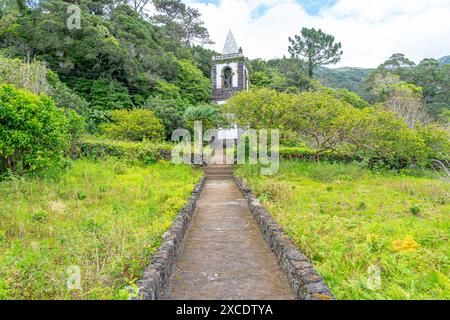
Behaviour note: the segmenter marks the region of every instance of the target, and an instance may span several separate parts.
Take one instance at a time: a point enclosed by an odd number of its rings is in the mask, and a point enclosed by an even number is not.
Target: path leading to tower
[[[207,178],[201,195],[197,203],[197,208],[186,236],[184,247],[176,269],[164,298],[169,299],[293,299],[294,297],[285,274],[279,269],[275,257],[263,238],[256,223],[249,210],[246,202],[232,179],[232,166],[208,166],[205,170]]]

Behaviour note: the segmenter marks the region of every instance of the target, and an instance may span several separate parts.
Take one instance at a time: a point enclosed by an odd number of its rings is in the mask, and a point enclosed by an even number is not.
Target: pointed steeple
[[[227,36],[223,50],[223,54],[225,55],[239,53],[239,49],[237,45],[231,30],[230,30]]]

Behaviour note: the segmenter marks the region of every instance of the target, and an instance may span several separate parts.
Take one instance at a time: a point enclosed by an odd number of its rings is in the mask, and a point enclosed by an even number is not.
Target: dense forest
[[[160,97],[166,100],[165,104],[189,105],[209,101],[210,97],[209,65],[211,58],[211,51],[203,49],[201,45],[210,42],[208,33],[199,17],[199,13],[178,1],[153,1],[157,13],[149,17],[141,6],[136,6],[136,1],[108,0],[97,1],[93,0],[72,1],[54,0],[28,1],[29,0],[2,1],[0,8],[0,42],[3,57],[18,58],[25,62],[44,62],[50,71],[43,77],[55,85],[61,81],[66,94],[74,94],[70,100],[77,100],[70,106],[88,118],[90,131],[95,131],[98,124],[106,118],[109,110],[148,105],[152,107],[160,102],[151,100]],[[78,4],[81,10],[81,29],[70,29],[65,25],[70,15],[65,13],[70,4]]]

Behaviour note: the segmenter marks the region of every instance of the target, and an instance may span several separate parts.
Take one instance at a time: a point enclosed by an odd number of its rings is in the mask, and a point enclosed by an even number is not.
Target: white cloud
[[[308,15],[303,7],[294,0],[221,0],[217,5],[213,4],[198,3],[197,0],[187,0],[189,5],[198,8],[215,44],[211,47],[220,52],[228,30],[231,28],[238,44],[243,48],[245,54],[251,58],[261,57],[267,59],[287,55],[288,37],[298,33],[302,27],[315,27],[333,35],[342,43],[344,54],[338,66],[376,67],[394,53],[400,52],[417,62],[424,58],[431,57],[437,58],[450,54],[450,0],[364,0],[338,0],[335,5],[323,9],[315,16]],[[252,13],[262,5],[266,8],[263,14],[252,19]]]

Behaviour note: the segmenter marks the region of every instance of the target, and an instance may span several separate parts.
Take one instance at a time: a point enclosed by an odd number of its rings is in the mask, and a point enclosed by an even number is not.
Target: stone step
[[[210,169],[206,169],[202,170],[207,174],[212,173],[226,173],[224,174],[228,173],[233,174],[234,171],[231,169],[225,169],[227,168],[219,169],[212,168]]]
[[[206,177],[207,176],[220,175],[224,175],[233,176],[233,172],[229,172],[213,171],[208,171],[210,172],[205,172]]]
[[[205,168],[232,168],[235,167],[231,164],[208,164]]]
[[[203,172],[207,175],[213,174],[226,175],[233,175],[233,171],[222,171],[212,170],[210,171],[205,171]]]
[[[220,170],[234,170],[234,168],[233,166],[225,165],[209,165],[202,168],[205,170],[215,169]]]
[[[209,180],[232,180],[233,178],[233,176],[231,175],[218,175],[212,176],[206,175],[206,179]]]

